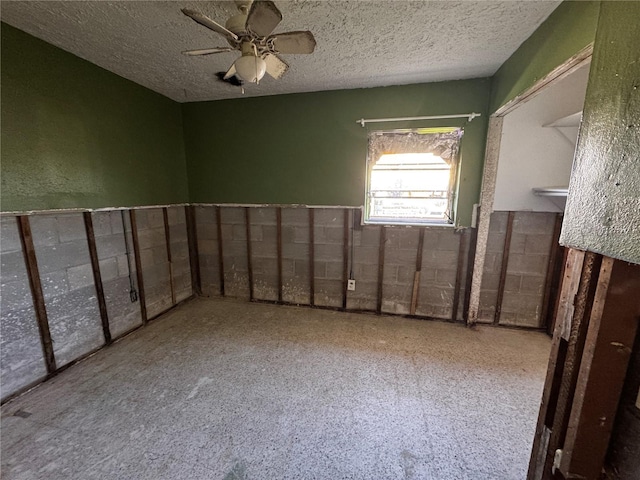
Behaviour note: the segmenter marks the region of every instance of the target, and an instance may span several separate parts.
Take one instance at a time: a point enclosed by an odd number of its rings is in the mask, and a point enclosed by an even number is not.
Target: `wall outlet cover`
[[[355,291],[356,289],[356,282],[354,279],[350,279],[348,280],[347,289],[350,291]]]

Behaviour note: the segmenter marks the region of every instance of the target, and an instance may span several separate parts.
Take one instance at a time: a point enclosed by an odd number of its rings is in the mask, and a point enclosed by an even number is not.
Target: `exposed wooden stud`
[[[18,227],[31,293],[38,326],[46,369],[49,375],[53,374],[56,370],[56,363],[49,326],[46,308],[39,272],[33,239],[30,227],[29,218],[26,216],[16,216]]]
[[[585,252],[569,248],[563,275],[560,298],[562,299],[558,309],[558,319],[555,323],[555,327],[544,387],[534,440],[532,448],[527,480],[541,480],[548,449],[551,431],[555,414],[567,351],[568,341],[563,338],[563,323],[567,314],[569,323],[573,313],[573,300],[577,291],[582,272]]]
[[[104,292],[97,250],[95,240],[95,236],[91,212],[83,212],[83,216],[87,240],[91,263],[95,288],[96,292],[105,344],[109,344],[113,341],[110,330],[109,321]]]
[[[459,234],[459,245],[457,257],[457,262],[455,282],[453,300],[451,321],[457,321],[460,299],[460,295],[464,263],[464,252],[466,244],[467,232],[468,231],[464,230]]]
[[[283,298],[283,284],[282,261],[282,211],[281,207],[276,207],[277,241],[277,271],[278,293],[278,302],[282,304]]]
[[[246,237],[247,261],[248,276],[249,290],[249,300],[252,301],[254,300],[254,284],[253,280],[252,257],[251,233],[250,212],[250,207],[244,207],[245,215]]]
[[[422,263],[423,251],[425,229],[420,227],[419,232],[418,244],[417,248],[416,261],[413,286],[411,303],[410,310],[410,314],[415,315],[416,310],[418,301],[420,280]]]
[[[315,259],[314,236],[314,209],[310,207],[308,211],[309,215],[309,298],[310,296],[309,304],[313,307],[315,304],[315,294],[314,290],[315,280]]]
[[[504,287],[505,287],[509,255],[515,212],[509,210],[507,219],[507,223],[501,262],[501,268],[499,280],[497,297],[494,318],[493,324],[499,324],[504,294]]]
[[[187,232],[189,252],[190,267],[192,288],[192,292],[198,295],[202,295],[202,287],[200,267],[199,256],[197,230],[197,216],[195,207],[191,206],[185,206],[185,217],[187,225]]]
[[[597,283],[598,272],[602,258],[600,255],[588,251],[585,255],[581,273],[580,283],[575,298],[569,338],[562,376],[558,391],[558,397],[554,415],[542,474],[542,478],[552,478],[551,472],[554,461],[554,455],[557,449],[561,448],[567,430],[571,406],[573,399],[579,371],[580,361],[584,347],[591,309]]]
[[[136,273],[138,292],[138,298],[140,303],[141,313],[143,324],[147,324],[148,320],[145,296],[143,275],[139,243],[135,209],[130,209],[129,211],[133,246],[134,252],[134,257],[136,269]]]
[[[601,473],[632,350],[640,316],[640,300],[636,297],[640,289],[640,266],[604,257],[601,266],[587,333],[584,351],[580,359],[580,369],[574,395],[567,432],[562,445],[563,452],[559,469],[564,478],[598,478]]]
[[[381,314],[382,310],[383,288],[384,262],[385,253],[386,235],[386,230],[384,226],[381,226],[380,229],[379,252],[378,263],[378,274],[376,314]]]
[[[221,210],[220,206],[216,206],[216,219],[217,237],[218,257],[219,277],[219,281],[220,295],[224,297],[225,295],[225,286],[224,267],[223,244],[222,226],[221,215]]]
[[[478,239],[478,228],[471,228],[468,237],[467,269],[467,273],[465,281],[465,293],[463,307],[463,316],[464,320],[467,325],[474,325],[474,319],[470,318],[470,309],[472,290],[472,285],[474,274],[477,241]]]
[[[170,228],[168,216],[168,211],[167,207],[163,207],[162,210],[163,214],[165,237],[167,259],[169,267],[169,278],[171,297],[171,304],[174,305],[176,304],[176,298],[174,281],[173,274],[173,269],[171,247],[171,243]]]
[[[545,327],[550,324],[549,313],[552,309],[550,307],[553,299],[552,292],[554,281],[560,274],[560,270],[555,266],[559,263],[557,260],[559,249],[560,251],[559,239],[561,231],[563,214],[559,213],[556,215],[549,254],[542,305],[542,309],[540,319],[541,326]]]
[[[342,309],[346,311],[347,305],[347,297],[349,273],[349,256],[350,218],[350,209],[344,209],[343,212],[343,277],[342,300]]]

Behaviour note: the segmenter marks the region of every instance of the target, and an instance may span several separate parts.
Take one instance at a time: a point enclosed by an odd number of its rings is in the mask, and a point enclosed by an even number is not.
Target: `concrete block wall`
[[[314,269],[315,275],[314,286],[315,305],[330,307],[342,307],[343,299],[343,268],[344,223],[345,209],[315,209],[314,216],[314,245],[315,255]]]
[[[175,303],[183,301],[192,296],[192,291],[190,258],[187,228],[186,212],[184,207],[167,207],[170,236],[170,245],[172,261],[171,264],[171,270],[174,287]]]
[[[34,309],[18,229],[17,219],[13,217],[1,217],[0,222],[0,311],[1,315],[0,328],[0,364],[1,394],[3,398],[45,377],[47,373]]]
[[[158,315],[170,308],[172,303],[170,272],[166,240],[165,226],[162,208],[136,209],[136,219],[143,276],[147,313],[150,318]]]
[[[276,208],[268,208],[249,208],[251,244],[251,260],[253,279],[253,298],[260,300],[277,301],[279,296],[278,289],[277,227],[276,220]]]
[[[313,306],[341,308],[346,297],[346,310],[373,311],[377,309],[380,237],[382,227],[386,235],[384,272],[382,282],[382,313],[410,314],[420,227],[387,227],[358,224],[354,209],[338,208],[313,208],[314,294]],[[459,245],[467,230],[457,230],[447,227],[425,228],[422,262],[422,272],[416,314],[425,317],[451,319],[459,254],[463,255],[459,303],[456,319],[462,322],[468,248],[468,242]],[[310,305],[310,209],[305,207],[281,207],[282,258],[282,299],[284,303]],[[248,207],[251,237],[251,260],[254,300],[278,301],[277,207]],[[249,290],[245,207],[220,207],[225,287],[225,296],[248,298]],[[215,206],[197,206],[196,211],[197,232],[202,289],[205,294],[219,295],[219,258]],[[344,268],[345,214],[349,238],[347,275],[352,273],[356,283],[356,291],[344,291]]]
[[[499,323],[505,325],[538,328],[543,327],[541,318],[546,278],[557,213],[535,212],[514,212],[513,224],[506,266],[506,275]],[[497,303],[500,274],[503,267],[502,260],[507,229],[508,212],[493,212],[491,217],[480,300],[479,321],[491,323],[494,319]]]
[[[56,215],[35,215],[30,218],[30,222],[49,324],[57,366],[61,367],[104,344],[104,339],[83,217],[81,213]]]
[[[55,360],[57,369],[106,344],[99,307],[83,212],[61,212],[53,214],[34,214],[27,217],[31,231]],[[24,388],[46,377],[47,371],[44,360],[43,349],[16,215],[3,215],[0,219],[0,281],[1,345],[0,356],[2,372],[0,389],[3,400]],[[131,301],[129,274],[140,297],[135,268],[135,253],[128,210],[123,213],[119,210],[91,212],[97,255],[111,337],[115,339],[142,324],[141,300]],[[173,305],[167,258],[167,246],[162,209],[137,209],[138,238],[149,318],[163,312]],[[169,207],[167,211],[171,243],[173,284],[176,303],[192,296],[189,245],[184,207]],[[131,255],[127,260],[127,245]]]
[[[139,301],[131,301],[131,282],[135,291],[139,291],[137,279],[134,252],[128,211],[121,211],[95,212],[92,215],[96,247],[100,265],[101,276],[109,320],[111,335],[117,337],[141,325],[142,319]]]

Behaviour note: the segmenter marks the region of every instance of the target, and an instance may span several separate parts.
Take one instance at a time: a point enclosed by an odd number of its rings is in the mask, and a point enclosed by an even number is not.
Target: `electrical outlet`
[[[355,291],[356,289],[356,282],[354,279],[350,279],[348,280],[347,289],[350,291]]]

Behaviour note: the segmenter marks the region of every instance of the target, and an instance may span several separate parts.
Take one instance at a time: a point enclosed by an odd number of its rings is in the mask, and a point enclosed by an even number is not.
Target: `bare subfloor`
[[[482,327],[475,330],[446,323],[237,302],[231,300],[197,299],[180,307],[2,408],[2,477],[8,479],[274,479],[493,479],[525,479],[550,344],[547,336],[537,333]]]

